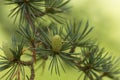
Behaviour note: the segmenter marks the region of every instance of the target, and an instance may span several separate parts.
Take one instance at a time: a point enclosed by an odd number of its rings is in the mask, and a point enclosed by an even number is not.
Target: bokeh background
[[[100,46],[105,48],[106,50],[110,52],[109,54],[114,56],[116,57],[120,57],[120,0],[71,0],[70,4],[68,4],[72,6],[71,11],[69,14],[78,19],[82,19],[86,21],[89,20],[90,24],[90,26],[94,26],[94,29],[91,35],[94,39],[96,39]],[[2,43],[2,42],[9,39],[13,31],[16,27],[13,26],[17,26],[11,22],[14,21],[10,18],[8,16],[10,8],[10,6],[6,6],[2,0],[0,0],[0,47]],[[37,71],[37,73],[36,80],[70,80],[76,80],[79,73],[77,73],[77,71],[72,70],[68,68],[67,73],[62,73],[61,77],[54,75],[50,75],[47,68],[45,69],[45,73],[41,75],[37,75],[39,74],[39,71]],[[107,80],[109,80],[108,78]]]

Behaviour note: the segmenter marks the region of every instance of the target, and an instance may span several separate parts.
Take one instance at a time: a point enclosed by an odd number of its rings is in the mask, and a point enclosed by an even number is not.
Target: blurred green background
[[[90,24],[90,26],[94,26],[94,29],[92,33],[91,32],[91,37],[92,37],[97,40],[97,41],[100,45],[100,46],[105,48],[106,50],[110,52],[110,55],[117,56],[119,56],[120,48],[120,0],[71,0],[70,5],[72,6],[70,16],[72,15],[74,17],[78,19],[82,19],[86,21],[89,20]],[[14,29],[15,31],[15,24],[12,23],[12,19],[8,17],[9,11],[11,9],[10,6],[6,6],[3,2],[4,1],[0,1],[0,45],[1,47],[1,43],[6,40],[9,40],[10,36],[10,33],[11,35]],[[54,75],[50,75],[47,68],[46,67],[45,73],[41,75],[37,75],[41,72],[37,71],[37,73],[36,80],[76,80],[79,73],[75,73],[78,71],[73,70],[69,70],[69,68],[68,67],[67,73],[62,73],[61,77]]]

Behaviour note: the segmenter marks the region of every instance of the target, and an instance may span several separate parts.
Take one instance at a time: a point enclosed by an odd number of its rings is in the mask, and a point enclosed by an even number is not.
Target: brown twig
[[[36,62],[36,51],[34,50],[35,48],[35,44],[34,40],[30,40],[31,42],[31,44],[33,48],[32,52],[33,52],[32,58],[33,58],[31,62],[25,63],[25,62],[22,64],[29,66],[31,66],[31,71],[30,80],[34,80],[35,76],[34,66],[34,62]],[[31,15],[29,13],[28,14],[26,10],[25,16],[27,21],[30,25],[30,26],[32,29],[35,35],[36,32],[35,29],[35,26],[31,18]],[[28,1],[26,0],[24,0],[26,3],[26,5]]]
[[[30,25],[34,33],[35,33],[35,27],[32,20],[30,16],[31,15],[26,12],[25,15],[27,21]]]
[[[32,63],[31,68],[31,73],[30,80],[34,80],[35,76],[35,74],[34,65]]]
[[[30,66],[31,71],[30,80],[34,80],[35,76],[34,64],[33,60],[31,61],[26,62],[24,61],[20,61],[19,63],[25,66]]]
[[[20,61],[19,63],[25,66],[29,66],[33,64],[33,61],[27,61],[29,62],[24,61]]]
[[[71,53],[75,52],[76,46],[74,46],[70,49],[70,53]]]

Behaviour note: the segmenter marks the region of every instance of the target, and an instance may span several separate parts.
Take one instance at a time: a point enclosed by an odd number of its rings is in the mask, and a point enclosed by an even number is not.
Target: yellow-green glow
[[[120,45],[120,0],[91,0],[93,1],[89,0],[72,0],[71,4],[74,3],[73,5],[73,9],[72,14],[75,15],[76,18],[78,18],[86,20],[88,19],[90,21],[91,27],[93,24],[94,28],[94,31],[92,33],[93,37],[98,40],[98,44],[99,42],[102,46],[106,47],[106,49],[112,53],[112,54],[117,55],[119,56],[120,48],[119,49]]]
[[[0,47],[2,47],[2,41],[6,40],[5,39],[4,32],[3,32],[1,27],[3,26],[0,24]]]

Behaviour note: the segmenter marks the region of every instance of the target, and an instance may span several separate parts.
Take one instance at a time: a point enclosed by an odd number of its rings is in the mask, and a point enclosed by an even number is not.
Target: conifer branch
[[[38,61],[40,66],[38,68],[42,67],[42,69],[45,69],[45,64],[47,60],[49,64],[47,67],[51,71],[51,75],[54,71],[57,75],[61,76],[61,71],[62,69],[65,73],[66,71],[66,65],[79,71],[80,75],[77,80],[103,80],[103,77],[107,77],[112,79],[113,80],[119,80],[120,75],[119,59],[117,59],[113,60],[111,56],[103,49],[105,48],[100,49],[98,44],[97,46],[94,41],[89,35],[90,33],[93,29],[93,27],[89,27],[89,21],[86,21],[85,25],[82,24],[82,21],[73,20],[65,21],[61,21],[61,18],[66,19],[62,17],[57,13],[63,14],[68,9],[67,4],[68,4],[70,0],[5,0],[8,1],[10,5],[16,4],[16,5],[11,11],[9,15],[10,16],[15,18],[15,22],[17,18],[18,19],[20,26],[16,32],[18,33],[12,38],[12,39],[10,44],[3,44],[1,50],[4,50],[3,51],[5,55],[0,55],[0,72],[6,70],[5,74],[3,74],[0,78],[0,79],[11,80],[26,80],[26,75],[28,80],[35,80],[35,73],[36,71],[34,65],[36,65]],[[57,22],[64,26],[59,26],[53,21],[48,25],[46,26],[41,25],[43,24],[35,24],[40,21],[36,19],[38,18],[42,19],[45,15],[55,20]],[[28,55],[29,58],[33,58],[29,61],[25,61],[21,59],[22,55]],[[29,67],[30,69],[30,76],[27,75],[26,74],[25,66]],[[79,48],[78,52],[75,48]],[[81,78],[81,74],[83,75]]]

